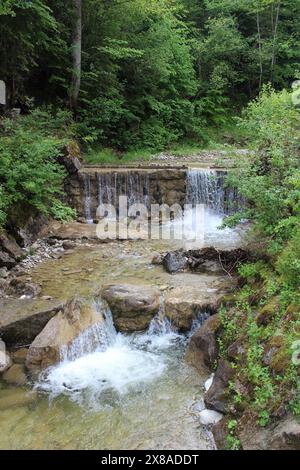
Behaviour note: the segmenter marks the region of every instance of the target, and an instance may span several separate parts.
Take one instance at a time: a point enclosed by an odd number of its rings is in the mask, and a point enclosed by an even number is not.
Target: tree
[[[70,102],[71,108],[75,111],[77,107],[79,92],[80,92],[81,78],[81,64],[82,42],[82,0],[73,0],[73,2],[75,13],[74,25],[72,41],[72,65],[73,63],[72,77],[70,95]]]

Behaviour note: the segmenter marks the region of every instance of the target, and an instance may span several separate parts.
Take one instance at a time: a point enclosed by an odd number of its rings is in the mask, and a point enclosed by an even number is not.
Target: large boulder
[[[222,359],[221,359],[214,377],[213,383],[209,389],[205,394],[204,399],[205,404],[208,409],[212,409],[221,413],[225,413],[229,411],[228,409],[229,405],[228,387],[230,382],[234,376],[234,370],[228,362]]]
[[[0,232],[0,268],[5,268],[12,269],[22,257],[23,253],[21,249],[18,245],[13,237],[9,235],[5,232]]]
[[[75,298],[68,302],[63,309],[54,317],[50,320],[42,331],[35,339],[29,348],[26,360],[26,366],[32,376],[37,377],[42,370],[60,361],[63,348],[67,349],[78,336],[92,326],[104,320],[102,314],[98,312],[96,307],[93,302],[87,302],[81,299]]]
[[[101,292],[102,297],[106,300],[112,312],[115,324],[120,331],[130,332],[146,330],[154,316],[158,313],[160,306],[160,292],[158,288],[145,285],[137,285],[125,284],[123,285],[110,285],[104,286]]]
[[[234,282],[228,282],[227,278],[209,275],[209,276],[200,276],[198,285],[179,287],[174,289],[169,293],[167,295],[165,301],[165,314],[176,327],[183,331],[189,331],[198,314],[202,312],[206,312],[211,314],[216,313],[224,296],[230,287],[231,289]]]
[[[4,232],[0,233],[0,244],[1,250],[2,250],[7,253],[7,254],[16,261],[20,261],[24,254],[22,250],[16,242],[14,238]]]
[[[48,222],[46,216],[38,212],[38,210],[34,208],[29,204],[25,202],[26,203],[18,204],[11,208],[8,216],[7,225],[9,232],[11,233],[18,244],[23,247],[27,247],[37,240],[41,236],[43,236],[43,232],[46,227]]]
[[[207,373],[212,369],[218,357],[218,353],[217,334],[220,328],[221,323],[218,315],[217,314],[210,317],[196,332],[192,337],[188,346],[186,354],[186,358],[187,362],[195,366],[200,373]]]
[[[0,301],[0,336],[9,348],[17,346],[28,346],[42,330],[51,318],[57,314],[59,310],[63,307],[63,303],[59,301],[51,301],[39,299],[4,299]]]

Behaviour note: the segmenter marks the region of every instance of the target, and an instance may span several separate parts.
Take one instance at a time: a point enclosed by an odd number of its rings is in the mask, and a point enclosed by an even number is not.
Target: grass
[[[159,150],[143,148],[136,150],[130,150],[122,153],[112,148],[95,148],[88,151],[84,156],[86,164],[95,165],[124,165],[139,162],[149,162],[151,158],[163,153],[180,157],[183,157],[207,151],[218,150],[229,150],[245,147],[245,134],[233,121],[223,127],[218,129],[214,128],[210,128],[205,131],[206,135],[205,142],[189,141],[181,141],[169,146],[163,151]]]
[[[113,149],[109,148],[101,148],[97,149],[94,149],[88,152],[84,157],[87,164],[98,165],[125,165],[129,163],[138,162],[136,161],[143,162],[141,161],[148,162],[153,154],[153,152],[147,149],[135,150],[129,151],[121,154]]]

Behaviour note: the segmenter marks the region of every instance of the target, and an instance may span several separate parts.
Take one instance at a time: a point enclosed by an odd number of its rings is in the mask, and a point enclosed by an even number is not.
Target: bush
[[[60,126],[62,121],[57,119],[45,111],[38,110],[27,117],[20,118],[16,121],[5,120],[1,128],[0,151],[0,224],[4,224],[11,207],[24,201],[45,215],[55,216],[59,213],[59,220],[64,219],[64,212],[69,219],[72,211],[61,203],[60,199],[64,179],[66,175],[63,167],[58,164],[57,160],[66,141],[54,134],[61,132]]]

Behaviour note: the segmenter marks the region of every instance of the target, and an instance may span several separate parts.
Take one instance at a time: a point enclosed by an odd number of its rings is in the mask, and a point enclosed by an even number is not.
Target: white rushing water
[[[102,305],[105,311],[105,321],[97,324],[81,334],[67,350],[62,351],[62,360],[58,365],[48,369],[41,378],[37,388],[48,392],[51,398],[66,394],[70,399],[88,407],[96,408],[101,406],[104,392],[121,396],[133,390],[143,389],[145,385],[157,379],[168,368],[168,357],[162,353],[177,342],[185,339],[175,332],[168,321],[158,315],[151,323],[147,333],[127,335],[117,333],[114,327],[110,310]]]
[[[239,201],[238,195],[235,189],[226,186],[226,172],[217,170],[190,168],[187,174],[187,193],[186,198],[188,203],[194,206],[198,204],[203,204],[212,211],[217,214],[221,214],[223,215],[235,212],[238,207]]]
[[[119,196],[127,196],[129,206],[134,204],[141,203],[148,207],[150,202],[150,184],[149,175],[146,173],[131,171],[105,172],[97,174],[97,182],[98,204],[110,204],[117,208],[119,205]]]
[[[92,199],[91,192],[91,182],[90,175],[84,173],[83,175],[84,189],[84,211],[86,220],[89,224],[93,223],[92,213],[91,208]]]

